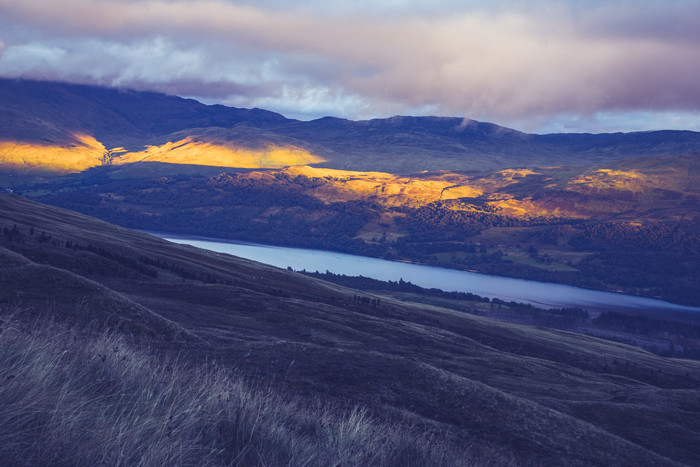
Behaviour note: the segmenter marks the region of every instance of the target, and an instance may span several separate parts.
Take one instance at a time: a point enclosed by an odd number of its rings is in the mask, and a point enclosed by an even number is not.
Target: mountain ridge
[[[324,117],[309,121],[292,120],[271,111],[202,104],[198,101],[158,93],[73,84],[24,80],[0,79],[0,140],[60,145],[75,143],[78,135],[94,137],[109,151],[116,148],[138,151],[176,141],[176,134],[207,140],[207,129],[215,129],[231,145],[241,148],[271,147],[300,149],[325,160],[317,166],[347,170],[373,170],[397,173],[407,173],[425,170],[472,170],[559,165],[586,165],[609,162],[630,157],[665,155],[700,152],[700,132],[668,130],[648,132],[589,134],[583,133],[529,134],[494,124],[455,117],[424,117],[402,116],[356,121],[334,117]],[[238,167],[233,157],[227,167]],[[118,153],[112,162],[118,163]],[[101,163],[96,156],[95,165]],[[295,165],[292,159],[287,165]]]

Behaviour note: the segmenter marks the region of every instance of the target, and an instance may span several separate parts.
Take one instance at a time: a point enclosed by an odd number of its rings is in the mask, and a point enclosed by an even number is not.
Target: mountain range
[[[354,121],[328,117],[305,122],[260,109],[238,109],[160,94],[72,84],[0,79],[0,186],[44,202],[95,216],[128,227],[333,250],[507,276],[562,283],[660,298],[679,303],[700,306],[700,132],[664,131],[598,135],[582,134],[534,135],[461,118],[409,117]]]
[[[272,168],[304,164],[333,169],[386,172],[403,174],[428,170],[460,171],[571,165],[589,166],[632,157],[687,154],[700,152],[700,133],[685,131],[663,131],[605,134],[528,134],[496,125],[462,118],[396,116],[391,118],[357,121],[328,117],[310,121],[291,120],[275,113],[259,109],[242,109],[217,105],[205,105],[194,100],[161,94],[63,83],[0,79],[0,161],[12,165],[63,171],[76,171],[103,164],[143,161],[171,162],[229,167]],[[72,159],[63,151],[56,157],[49,156],[59,148],[73,148]]]

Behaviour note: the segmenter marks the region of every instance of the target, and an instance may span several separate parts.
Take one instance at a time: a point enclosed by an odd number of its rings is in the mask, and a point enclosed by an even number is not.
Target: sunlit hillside
[[[114,158],[112,163],[121,164],[136,162],[162,162],[174,164],[187,164],[242,168],[280,168],[294,165],[320,163],[323,159],[300,148],[292,147],[269,146],[254,149],[230,145],[218,144],[200,140],[190,136],[179,141],[150,146],[140,152],[129,152]]]
[[[327,117],[309,121],[292,120],[276,113],[260,109],[244,109],[219,105],[206,105],[196,101],[163,94],[37,81],[0,79],[0,140],[35,146],[65,147],[74,135],[91,135],[107,149],[122,148],[136,154],[134,158],[185,163],[197,159],[197,163],[250,168],[322,163],[323,167],[346,170],[377,171],[399,174],[441,170],[452,172],[515,169],[563,165],[600,166],[633,157],[700,153],[700,132],[667,131],[609,134],[528,134],[491,123],[470,120],[466,126],[462,117],[418,117],[400,116],[361,121]],[[78,170],[94,164],[58,164],[54,160],[43,165]],[[37,159],[32,148],[26,160]],[[199,163],[205,149],[208,155]],[[519,170],[513,176],[527,175]]]
[[[102,144],[93,137],[88,135],[75,135],[77,142],[69,145],[44,144],[12,141],[0,141],[0,167],[9,168],[34,169],[53,171],[61,173],[78,172],[93,167],[101,165],[105,162],[105,155],[109,153]]]
[[[301,148],[290,146],[269,145],[258,148],[248,148],[241,146],[204,141],[193,137],[188,137],[174,142],[170,141],[159,145],[150,145],[141,151],[129,152],[120,147],[108,149],[94,137],[86,135],[75,135],[77,142],[69,145],[47,145],[35,143],[4,141],[0,143],[0,167],[28,169],[35,169],[60,173],[79,172],[89,168],[104,165],[117,165],[138,162],[161,162],[173,164],[186,164],[235,168],[280,168],[288,166],[325,162],[323,158],[316,156]]]
[[[305,193],[327,203],[342,201],[370,201],[386,207],[407,207],[416,208],[440,201],[452,201],[445,207],[454,211],[472,211],[497,212],[503,215],[526,219],[549,216],[583,219],[602,218],[624,214],[626,219],[652,215],[658,219],[673,218],[672,208],[686,206],[694,199],[692,192],[699,181],[698,172],[687,168],[683,170],[676,158],[667,158],[665,165],[658,162],[654,168],[643,166],[626,170],[603,168],[588,170],[554,167],[534,169],[509,169],[480,174],[469,174],[445,172],[420,173],[406,176],[379,172],[365,172],[327,169],[304,166],[289,167],[278,172],[294,183],[302,184]],[[268,172],[252,172],[236,175],[239,180],[257,180],[261,183],[280,186],[288,183]],[[685,209],[684,215],[687,220],[700,213]],[[302,183],[300,177],[310,179],[309,183]]]
[[[469,177],[446,173],[433,176],[403,176],[377,172],[358,172],[304,167],[291,167],[283,171],[291,176],[301,175],[315,180],[313,192],[314,196],[326,202],[371,199],[385,206],[398,206],[402,205],[419,206],[435,201],[479,196],[484,193],[476,186],[469,186]]]

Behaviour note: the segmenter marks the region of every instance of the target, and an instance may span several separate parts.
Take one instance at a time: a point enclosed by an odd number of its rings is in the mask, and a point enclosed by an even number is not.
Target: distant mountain
[[[393,118],[357,121],[328,117],[306,122],[288,119],[279,114],[259,109],[242,109],[217,105],[205,105],[194,100],[154,93],[61,83],[0,79],[0,141],[15,143],[0,147],[0,160],[15,166],[27,160],[39,167],[51,168],[51,164],[33,156],[42,145],[90,149],[80,163],[64,164],[60,170],[78,170],[108,162],[120,164],[123,152],[136,154],[123,160],[131,162],[143,160],[237,167],[275,167],[313,163],[321,167],[351,170],[371,170],[398,173],[432,170],[474,170],[561,165],[587,165],[605,163],[630,157],[672,155],[700,152],[700,133],[685,131],[665,131],[592,135],[582,134],[532,135],[488,123],[458,118],[397,116]],[[211,161],[198,150],[181,154],[192,145],[219,148],[221,155]],[[284,150],[284,157],[265,158],[269,152]],[[253,158],[240,158],[240,151],[254,151]],[[180,153],[168,160],[173,148],[169,143],[174,143]],[[156,148],[147,153],[142,151],[149,146]],[[124,151],[109,151],[121,147]],[[87,143],[85,137],[95,138]],[[54,158],[66,157],[57,153]]]
[[[88,134],[109,147],[134,145],[139,148],[169,134],[192,128],[217,127],[229,128],[242,124],[251,124],[259,128],[288,121],[279,114],[258,109],[248,110],[218,105],[208,106],[194,100],[150,92],[145,92],[62,83],[20,80],[0,79],[0,122],[2,139],[30,142],[59,143],[70,140],[73,134]]]
[[[503,323],[439,307],[402,302],[389,297],[371,295],[251,261],[176,244],[12,195],[0,195],[0,313],[15,313],[15,319],[42,316],[62,322],[89,324],[94,329],[113,328],[157,351],[216,361],[265,382],[266,390],[308,396],[311,400],[335,398],[342,407],[365,406],[373,416],[442,436],[463,451],[489,460],[513,458],[524,465],[666,465],[693,464],[698,457],[700,365],[697,361],[663,358],[630,346],[570,333]],[[18,331],[4,326],[2,336]]]

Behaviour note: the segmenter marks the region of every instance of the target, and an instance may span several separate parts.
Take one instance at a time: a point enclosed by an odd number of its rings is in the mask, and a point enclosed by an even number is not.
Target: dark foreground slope
[[[520,462],[548,465],[582,464],[651,465],[697,464],[700,456],[697,440],[700,435],[700,365],[696,362],[661,358],[628,346],[565,333],[500,323],[439,308],[394,302],[249,261],[174,244],[67,211],[35,203],[16,196],[2,195],[0,199],[0,298],[6,306],[55,315],[58,320],[83,321],[119,329],[168,353],[172,348],[190,355],[217,359],[293,393],[359,404],[379,416],[411,421],[424,432],[443,433],[456,444],[485,446],[515,455]]]

